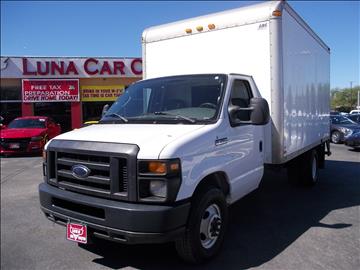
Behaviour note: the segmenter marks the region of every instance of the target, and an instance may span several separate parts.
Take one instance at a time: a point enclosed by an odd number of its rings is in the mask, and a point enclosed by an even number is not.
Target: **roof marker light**
[[[208,24],[208,29],[211,30],[215,29],[215,24]]]
[[[282,12],[279,10],[274,10],[272,13],[273,16],[278,17],[282,16]]]
[[[203,26],[198,26],[197,25],[196,30],[200,32],[203,31]]]
[[[192,29],[188,28],[184,31],[188,34],[191,34],[192,33]]]

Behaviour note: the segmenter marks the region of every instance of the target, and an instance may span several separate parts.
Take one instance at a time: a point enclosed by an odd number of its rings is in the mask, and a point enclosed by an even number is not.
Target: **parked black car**
[[[360,125],[346,117],[338,115],[334,116],[332,116],[334,115],[330,116],[331,122],[331,141],[334,143],[339,143],[344,142],[345,138],[349,136],[354,133],[360,132]]]
[[[355,149],[360,149],[360,132],[356,132],[345,138],[345,145],[350,146],[348,147],[353,147]]]
[[[360,114],[358,113],[356,114],[350,114],[346,117],[353,121],[359,124],[360,124]]]

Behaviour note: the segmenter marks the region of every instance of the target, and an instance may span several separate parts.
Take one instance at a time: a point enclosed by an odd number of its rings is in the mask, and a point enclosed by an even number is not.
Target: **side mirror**
[[[252,124],[257,125],[264,125],[268,123],[270,119],[270,115],[268,103],[267,103],[266,99],[262,98],[252,98],[250,101],[250,105],[253,109],[251,112],[250,120]]]
[[[102,112],[102,117],[105,115],[109,108],[110,107],[109,104],[105,104],[103,107]]]
[[[269,109],[267,101],[263,98],[251,98],[249,107],[241,107],[234,105],[230,105],[228,110],[230,119],[231,126],[236,126],[242,124],[264,125],[268,123],[270,118]]]

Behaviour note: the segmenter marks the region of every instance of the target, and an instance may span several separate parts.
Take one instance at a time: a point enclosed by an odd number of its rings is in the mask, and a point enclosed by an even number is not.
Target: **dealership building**
[[[1,56],[1,87],[0,91],[1,97],[1,114],[6,124],[13,119],[20,116],[50,116],[61,125],[63,131],[81,127],[85,121],[99,120],[104,105],[113,103],[118,96],[122,94],[125,88],[132,83],[142,78],[142,62],[140,58],[81,57],[7,57]]]

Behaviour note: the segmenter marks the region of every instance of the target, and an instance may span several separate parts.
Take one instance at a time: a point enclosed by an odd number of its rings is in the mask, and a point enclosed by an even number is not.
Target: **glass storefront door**
[[[34,103],[34,115],[37,116],[47,116],[53,118],[55,122],[60,124],[62,132],[64,132],[72,130],[71,125],[71,103],[69,102],[46,102],[42,103]]]
[[[103,108],[105,104],[107,104],[111,105],[113,102],[114,101],[109,101],[107,102],[84,102],[82,103],[83,109],[83,122],[92,121],[97,121],[101,119],[102,113]]]

